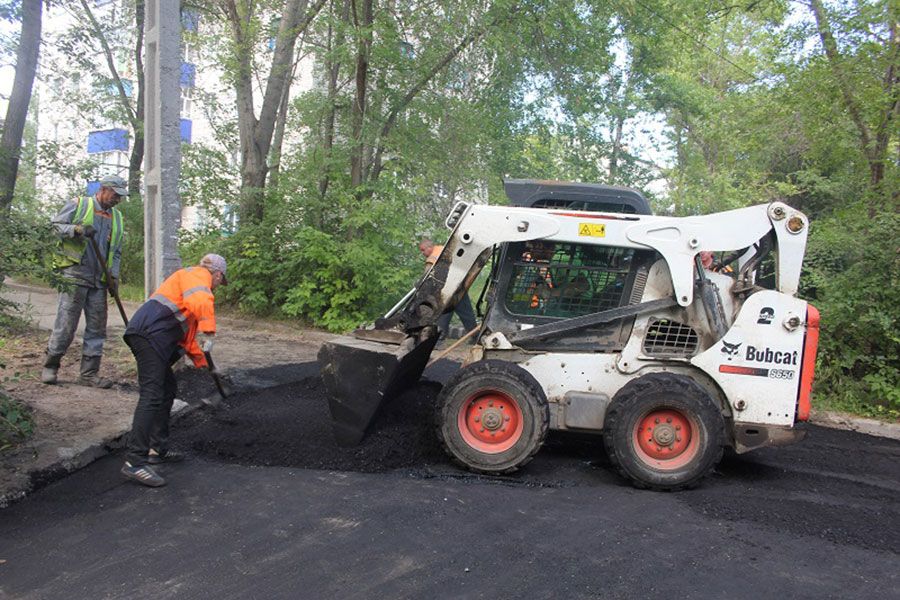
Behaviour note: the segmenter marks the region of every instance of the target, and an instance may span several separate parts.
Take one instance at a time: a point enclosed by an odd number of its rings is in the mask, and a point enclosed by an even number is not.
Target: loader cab
[[[497,268],[492,279],[485,324],[489,330],[509,333],[534,326],[640,302],[649,269],[657,257],[655,251],[537,240],[527,242],[504,244],[500,249]],[[604,185],[526,180],[507,180],[505,184],[507,195],[514,206],[584,212],[610,212],[651,215],[649,203],[639,192],[628,188]],[[630,318],[614,323],[594,326],[552,338],[524,342],[520,345],[529,350],[612,352],[622,349],[628,341],[634,320]]]

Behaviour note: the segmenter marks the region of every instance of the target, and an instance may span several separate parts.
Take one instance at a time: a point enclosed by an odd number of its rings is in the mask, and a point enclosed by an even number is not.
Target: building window
[[[187,88],[183,87],[181,90],[181,98],[182,102],[181,107],[181,116],[184,118],[191,118],[192,102],[193,92],[193,88]]]

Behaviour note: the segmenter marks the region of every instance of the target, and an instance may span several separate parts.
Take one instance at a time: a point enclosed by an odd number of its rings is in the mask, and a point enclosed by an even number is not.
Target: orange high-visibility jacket
[[[434,245],[432,250],[430,254],[426,257],[425,262],[426,266],[432,265],[436,263],[444,247],[443,245]]]
[[[184,335],[178,343],[184,350],[198,368],[209,366],[195,338],[198,331],[212,334],[216,333],[216,326],[214,306],[214,296],[211,289],[212,275],[205,267],[187,267],[177,271],[165,280],[146,303],[155,302],[161,304],[169,311],[169,315],[179,321]]]

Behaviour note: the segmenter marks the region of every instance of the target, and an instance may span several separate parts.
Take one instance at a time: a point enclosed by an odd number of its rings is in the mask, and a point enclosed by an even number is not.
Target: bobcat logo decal
[[[740,347],[743,343],[732,344],[722,339],[723,346],[721,352],[727,356],[727,360],[731,361],[733,357],[737,355]]]

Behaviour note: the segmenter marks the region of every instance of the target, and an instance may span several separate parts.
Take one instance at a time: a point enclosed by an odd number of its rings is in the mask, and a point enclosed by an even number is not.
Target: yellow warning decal
[[[578,236],[599,237],[605,237],[605,224],[587,223],[580,223]]]

